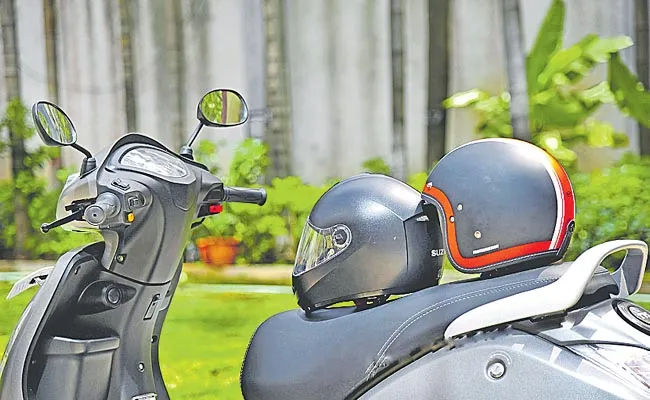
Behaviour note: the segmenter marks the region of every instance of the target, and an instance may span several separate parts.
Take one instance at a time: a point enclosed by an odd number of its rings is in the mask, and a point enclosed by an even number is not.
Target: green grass
[[[166,383],[172,399],[241,399],[239,383],[239,373],[244,354],[249,340],[258,325],[272,314],[295,307],[295,298],[290,295],[236,294],[228,293],[209,293],[186,287],[180,287],[175,296],[161,338],[161,365]],[[4,299],[10,287],[7,283],[0,283],[0,350],[4,350],[10,334],[25,306],[33,294],[33,290],[10,301]],[[650,304],[642,304],[645,308],[650,308]]]
[[[172,399],[241,399],[239,380],[240,367],[249,340],[258,325],[272,314],[296,307],[295,298],[290,295],[239,294],[223,293],[208,293],[188,288],[180,287],[176,293],[161,336],[161,365],[164,378]],[[10,334],[32,293],[25,293],[9,302],[4,300],[10,286],[0,282],[0,350],[4,350]]]

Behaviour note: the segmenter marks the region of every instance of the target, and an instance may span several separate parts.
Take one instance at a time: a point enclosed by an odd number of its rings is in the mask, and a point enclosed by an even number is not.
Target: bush
[[[28,200],[28,216],[31,223],[30,231],[25,244],[27,255],[33,259],[55,259],[63,253],[86,243],[101,239],[98,234],[71,232],[58,228],[44,234],[40,231],[40,225],[45,222],[52,222],[56,217],[56,206],[61,188],[53,190],[47,190],[46,181],[42,178],[33,177],[28,185],[23,183],[21,190]],[[14,222],[14,205],[12,197],[14,184],[11,180],[0,181],[0,244],[1,256],[6,257],[11,256],[11,250],[15,243],[16,228]],[[67,169],[56,175],[67,177]]]
[[[59,187],[54,190],[48,190],[46,182],[38,173],[44,165],[58,153],[58,149],[54,147],[41,146],[35,149],[26,149],[23,161],[23,168],[13,180],[0,181],[0,257],[8,257],[13,255],[16,233],[14,202],[14,196],[22,196],[27,202],[27,215],[31,225],[28,230],[25,245],[25,255],[31,258],[54,258],[66,251],[98,238],[89,234],[73,233],[58,229],[51,231],[46,235],[40,232],[40,225],[45,222],[50,222],[55,219],[57,201],[63,183],[72,170],[61,170],[57,175],[59,179]],[[28,110],[18,99],[12,99],[8,104],[0,124],[0,128],[6,128],[12,131],[20,140],[28,140],[35,134],[34,129],[28,122]],[[5,152],[9,147],[9,143],[0,142],[0,152]]]
[[[387,175],[391,175],[391,170],[389,165],[380,157],[374,157],[363,162],[362,167],[365,171],[371,173],[375,173]]]
[[[236,263],[246,264],[282,262],[281,263],[292,262],[305,221],[314,204],[331,184],[317,186],[305,184],[300,178],[293,176],[274,179],[270,185],[262,186],[267,190],[268,199],[263,207],[247,204],[225,203],[223,212],[217,216],[205,219],[202,225],[193,232],[193,239],[208,236],[233,237],[241,243]],[[270,164],[267,146],[258,139],[247,139],[240,144],[236,150],[224,181],[227,185],[247,187],[256,186]]]
[[[592,246],[606,241],[618,239],[636,239],[650,242],[650,191],[646,189],[650,186],[650,158],[642,158],[631,156],[625,156],[616,166],[587,174],[573,174],[572,181],[576,198],[576,228],[567,255],[567,259],[573,259]]]
[[[206,219],[201,227],[197,228],[195,232],[195,238],[206,235],[217,236],[231,236],[241,242],[240,251],[236,261],[241,264],[266,263],[278,262],[283,263],[292,262],[305,221],[311,209],[318,199],[327,189],[330,185],[316,186],[306,184],[297,177],[292,176],[284,178],[275,178],[270,186],[265,186],[269,198],[263,207],[247,204],[224,204],[224,210],[220,215]]]

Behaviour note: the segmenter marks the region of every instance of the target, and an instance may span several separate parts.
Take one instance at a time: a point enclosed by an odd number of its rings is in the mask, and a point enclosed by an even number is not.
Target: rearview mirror
[[[44,143],[51,146],[67,146],[75,144],[77,139],[77,135],[72,122],[68,116],[57,105],[44,101],[39,101],[32,106],[32,115],[39,134]]]
[[[217,89],[211,91],[204,95],[199,104],[197,110],[197,117],[204,125],[211,126],[219,126],[226,127],[239,125],[245,122],[248,118],[248,111],[246,102],[238,92],[228,89]]]

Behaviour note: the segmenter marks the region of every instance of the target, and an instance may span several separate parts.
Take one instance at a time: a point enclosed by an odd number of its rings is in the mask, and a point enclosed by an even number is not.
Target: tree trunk
[[[57,14],[55,0],[43,0],[43,7],[46,65],[47,74],[48,100],[58,105],[59,99],[58,86],[58,63],[56,43],[57,43]],[[48,181],[51,188],[58,184],[56,174],[57,170],[63,166],[60,149],[57,148],[56,155],[49,161]]]
[[[635,34],[636,68],[639,79],[647,90],[650,86],[649,53],[650,48],[649,29],[649,11],[648,0],[635,0]],[[642,124],[638,123],[640,155],[650,155],[650,129]]]
[[[171,125],[173,134],[176,139],[174,142],[176,149],[180,149],[186,142],[189,137],[189,133],[185,132],[183,124],[185,105],[185,70],[184,29],[182,7],[181,0],[169,0],[165,2],[169,6],[166,11],[166,18],[171,29],[167,34],[167,45],[170,80],[170,90],[172,98],[172,120]]]
[[[391,10],[390,16],[391,36],[392,83],[393,117],[393,141],[392,145],[393,155],[393,159],[392,172],[394,177],[404,181],[406,178],[407,170],[405,152],[404,117],[404,50],[403,27],[403,9],[401,0],[391,0],[390,4]]]
[[[428,67],[427,146],[427,168],[431,168],[433,164],[444,156],[446,147],[446,110],[441,104],[448,95],[449,65],[449,48],[448,41],[450,0],[429,0],[429,43]]]
[[[3,53],[7,102],[7,108],[11,108],[11,102],[20,101],[19,61],[18,42],[15,23],[16,19],[14,4],[14,0],[0,0],[0,16],[3,47]],[[30,222],[27,215],[27,202],[24,194],[19,191],[14,184],[14,200],[16,233],[14,255],[18,259],[26,257],[25,244],[30,227]],[[12,162],[12,176],[15,182],[20,172],[24,170],[25,148],[23,138],[19,133],[9,129],[10,151]]]
[[[137,129],[135,92],[133,58],[133,37],[132,32],[133,25],[132,10],[133,4],[131,0],[119,0],[119,11],[121,34],[121,49],[122,63],[124,79],[126,118],[128,132],[135,132]]]
[[[510,107],[513,131],[513,137],[524,140],[531,141],[529,121],[529,108],[526,75],[525,57],[523,50],[523,45],[519,4],[518,0],[501,0],[503,30],[509,91],[511,96],[510,101]]]
[[[287,85],[286,64],[286,58],[284,46],[284,0],[264,0],[265,35],[266,53],[266,93],[267,103],[270,113],[270,117],[267,121],[267,128],[265,134],[266,141],[269,147],[269,153],[272,163],[268,171],[266,179],[270,184],[271,178],[291,175],[291,144],[290,111]]]

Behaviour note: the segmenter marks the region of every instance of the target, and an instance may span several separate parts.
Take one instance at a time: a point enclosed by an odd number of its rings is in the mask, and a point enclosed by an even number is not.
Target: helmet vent
[[[498,249],[499,248],[499,244],[495,244],[495,245],[490,246],[479,249],[473,250],[473,252],[471,253],[475,254],[473,255],[480,254],[494,250]]]

